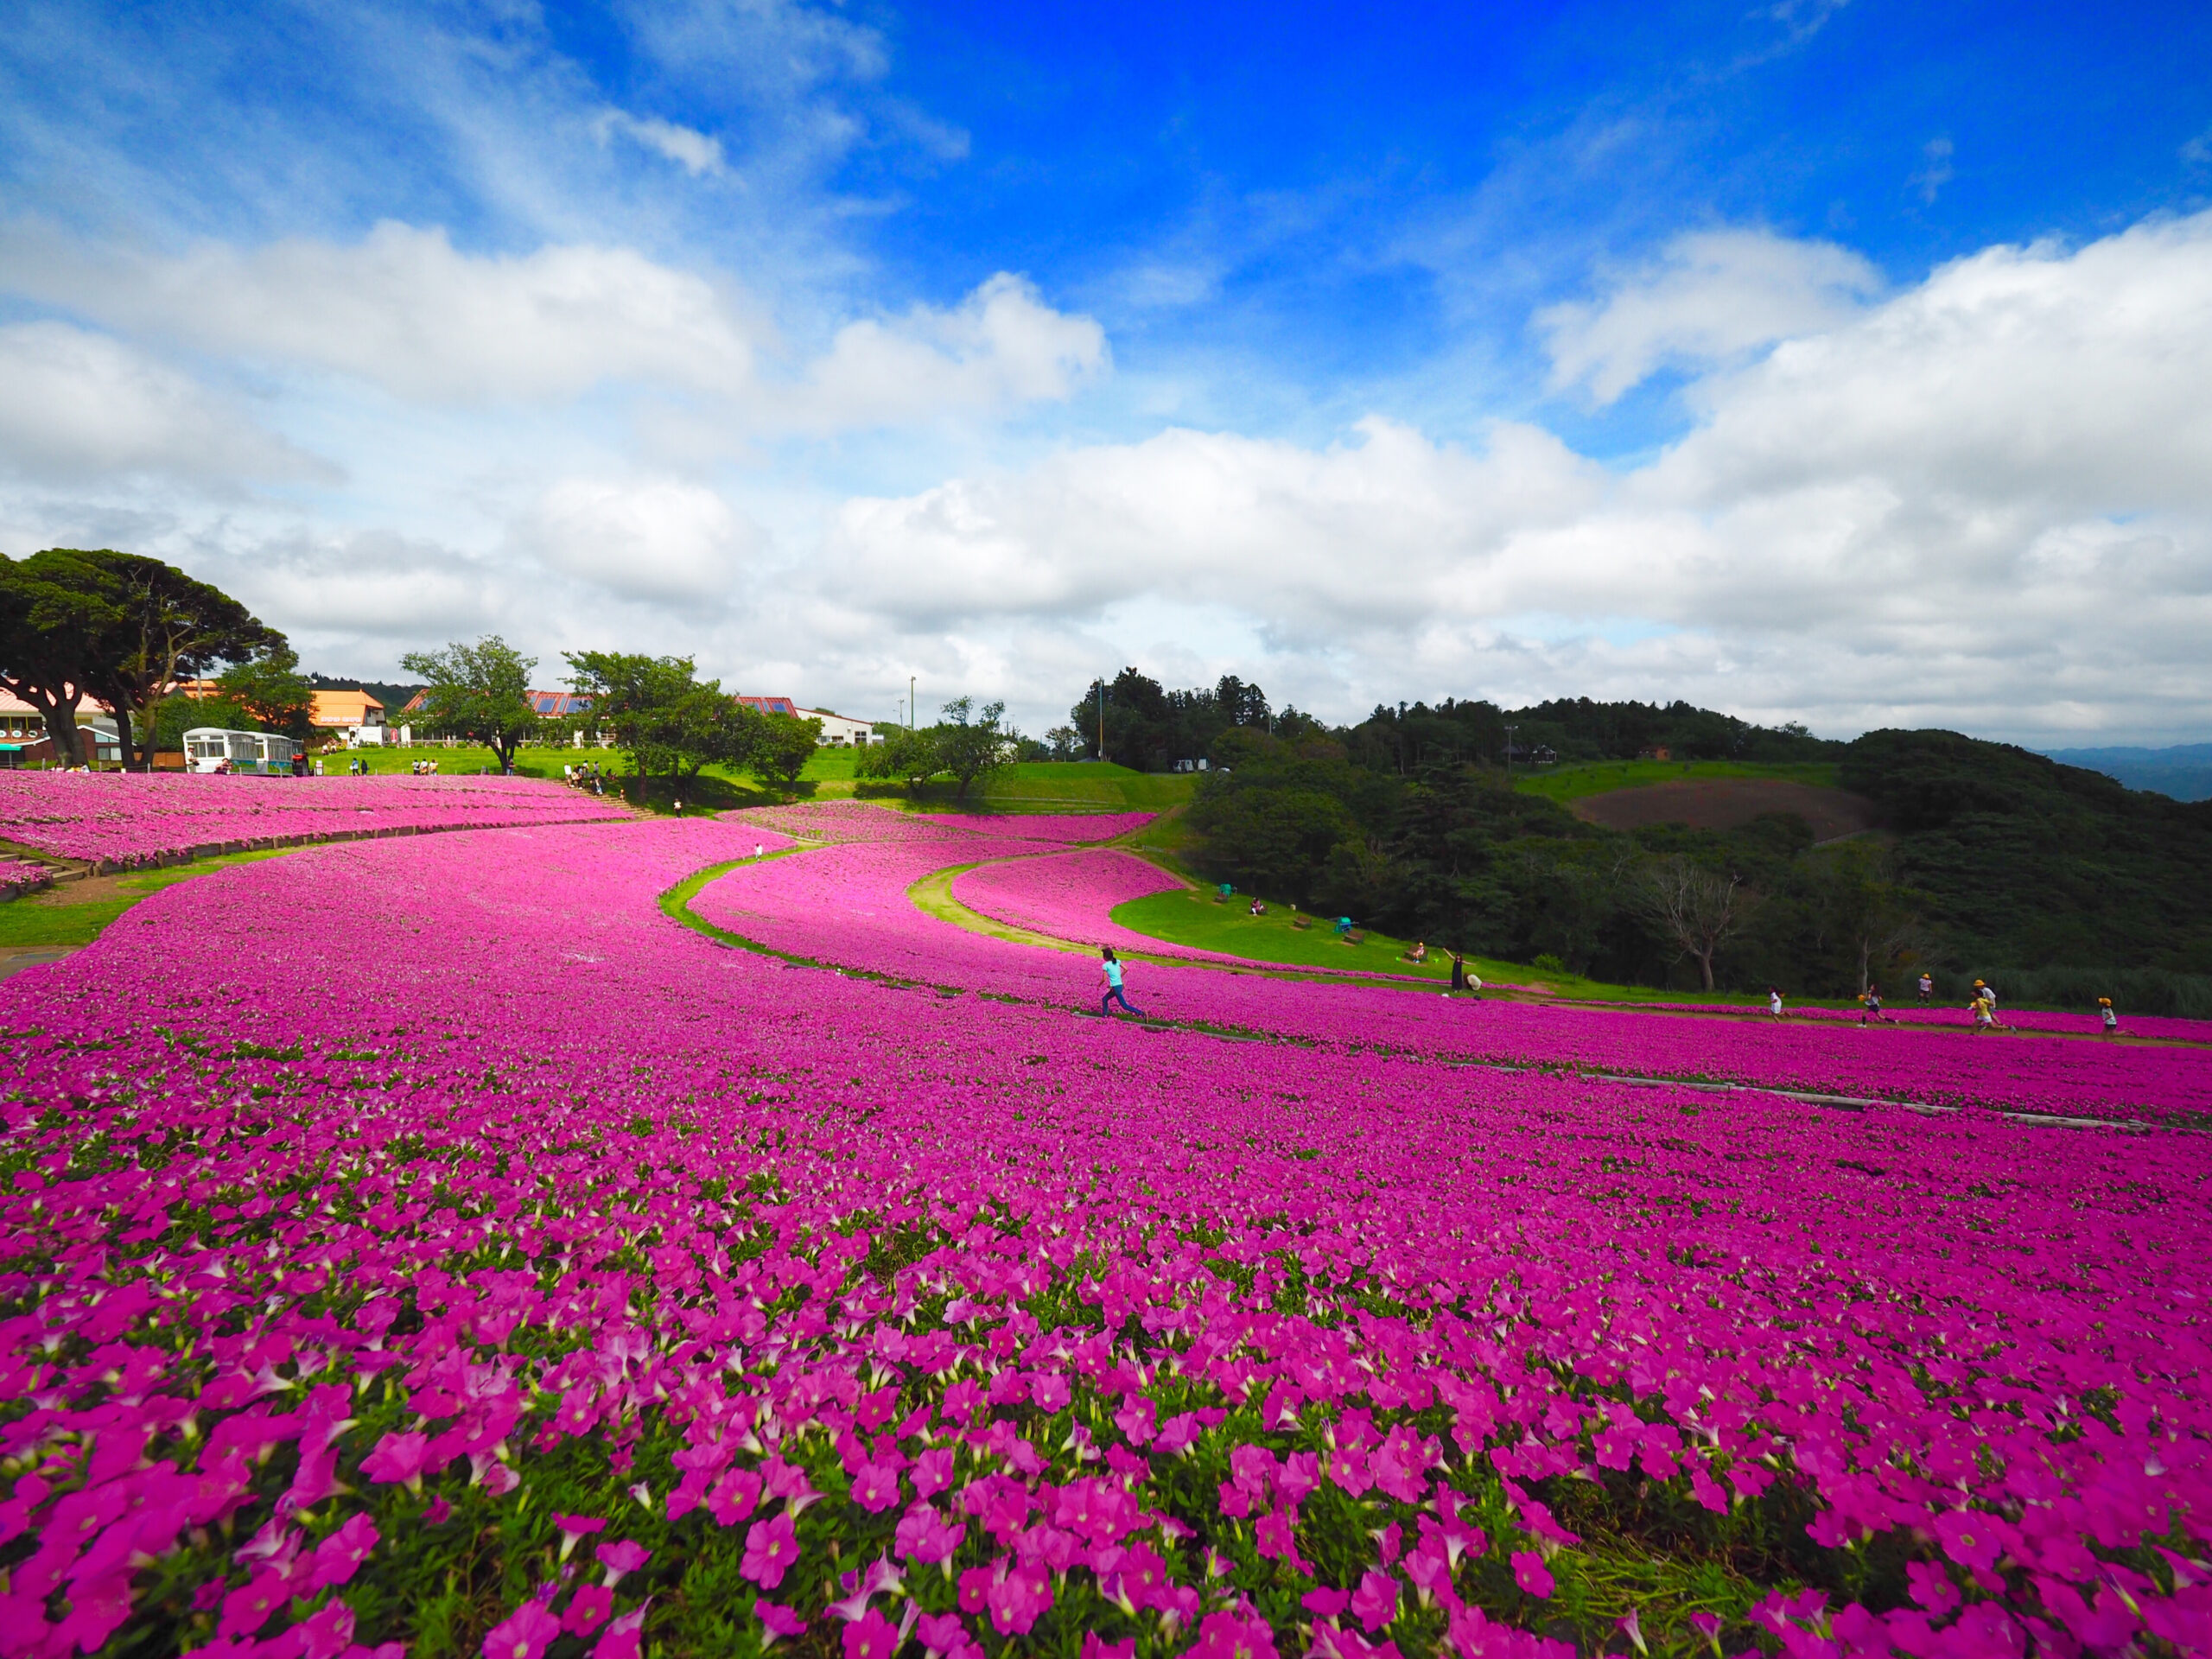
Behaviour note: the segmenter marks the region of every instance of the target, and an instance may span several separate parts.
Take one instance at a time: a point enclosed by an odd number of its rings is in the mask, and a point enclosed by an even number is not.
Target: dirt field
[[[1719,778],[1694,779],[1614,791],[1574,800],[1571,809],[1585,820],[1621,830],[1669,822],[1715,830],[1736,828],[1767,812],[1795,813],[1805,819],[1818,841],[1825,841],[1877,827],[1880,813],[1873,802],[1848,791],[1779,779]]]

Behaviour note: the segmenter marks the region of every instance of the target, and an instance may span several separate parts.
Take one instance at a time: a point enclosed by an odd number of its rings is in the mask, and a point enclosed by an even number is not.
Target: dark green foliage
[[[298,671],[297,653],[283,643],[228,668],[217,678],[222,701],[244,713],[248,728],[276,733],[303,741],[310,736],[314,688]]]
[[[1801,724],[1767,728],[1679,701],[1665,706],[1632,702],[1602,702],[1581,698],[1557,700],[1508,712],[1503,718],[1516,724],[1515,741],[1524,748],[1548,745],[1565,760],[1629,760],[1649,749],[1665,747],[1678,760],[1729,760],[1762,763],[1831,760],[1843,752],[1843,744],[1811,736]]]
[[[693,658],[615,652],[564,652],[572,670],[574,688],[591,699],[590,711],[582,723],[611,734],[642,778],[665,777],[673,783],[695,778],[707,763],[746,766],[766,717],[734,702],[716,681],[698,681]]]
[[[311,690],[359,690],[378,700],[385,709],[392,725],[402,723],[407,706],[417,694],[428,690],[427,684],[413,682],[394,683],[329,676],[316,672],[305,677]]]
[[[1001,726],[1005,707],[1002,702],[994,702],[975,709],[971,698],[963,696],[943,705],[943,720],[934,729],[940,766],[955,779],[957,798],[964,799],[974,785],[1006,763],[1007,747],[1017,740],[1016,734]]]
[[[2196,976],[2212,971],[2212,803],[2180,803],[2128,790],[2107,777],[2013,747],[1940,731],[1869,733],[1850,746],[1841,765],[1840,781],[1882,805],[1897,837],[1896,857],[1902,877],[1925,895],[1924,914],[1946,934],[1955,953],[1986,964],[2034,969],[2065,964],[2102,969],[2146,968]]]
[[[1178,763],[1212,754],[1222,734],[1238,729],[1282,732],[1284,720],[1294,729],[1316,724],[1288,708],[1274,717],[1262,689],[1232,676],[1224,677],[1214,688],[1170,691],[1134,668],[1125,668],[1103,690],[1096,680],[1070,712],[1069,734],[1079,754],[1106,760],[1139,771],[1167,771]],[[1100,747],[1103,719],[1104,747]]]
[[[0,557],[0,685],[41,709],[65,762],[83,760],[73,712],[80,692],[106,702],[115,715],[125,766],[149,766],[152,754],[151,710],[178,681],[204,675],[219,664],[240,664],[287,652],[283,638],[224,593],[159,560],[109,550],[52,549],[16,562]]]
[[[1621,835],[1585,823],[1548,798],[1513,790],[1499,769],[1448,759],[1454,733],[1476,746],[1496,711],[1483,704],[1452,704],[1436,710],[1384,711],[1338,737],[1287,741],[1253,728],[1224,732],[1189,815],[1202,839],[1192,856],[1207,875],[1401,935],[1517,962],[1550,956],[1569,970],[1618,982],[1700,988],[1703,965],[1655,899],[1661,876],[1702,870],[1723,888],[1732,878],[1748,902],[1711,957],[1717,985],[1746,991],[1778,984],[1792,995],[1851,995],[1874,983],[1897,996],[1923,968],[2001,976],[2012,1001],[2047,999],[2075,1007],[2117,992],[2135,1012],[2183,1012],[2212,999],[2212,804],[2175,804],[2012,747],[1940,733],[1877,732],[1840,748],[1843,783],[1885,808],[1887,830],[1817,848],[1801,818],[1773,814],[1725,833],[1662,824]],[[1623,716],[1608,741],[1636,741],[1643,729]],[[1632,711],[1643,706],[1574,704],[1551,709]],[[1741,727],[1748,747],[1777,736]]]
[[[857,778],[902,780],[912,792],[918,793],[925,783],[943,768],[943,758],[935,728],[911,729],[891,727],[882,743],[870,746],[855,757],[855,768]]]
[[[180,693],[167,696],[150,711],[151,744],[156,752],[175,753],[182,749],[184,732],[202,727],[233,730],[259,729],[252,712],[227,696],[195,697]]]
[[[760,716],[756,722],[751,722],[751,739],[747,765],[759,780],[788,791],[819,746],[823,727],[820,719],[802,719],[779,712]]]

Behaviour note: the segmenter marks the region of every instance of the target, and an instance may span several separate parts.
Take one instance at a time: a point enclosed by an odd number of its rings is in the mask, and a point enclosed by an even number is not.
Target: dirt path
[[[25,947],[0,950],[0,981],[3,981],[25,969],[64,959],[83,947],[71,945]]]

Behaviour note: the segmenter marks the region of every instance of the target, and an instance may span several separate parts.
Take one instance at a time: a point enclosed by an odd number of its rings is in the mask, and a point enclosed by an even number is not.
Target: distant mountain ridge
[[[2131,789],[2162,794],[2178,801],[2212,800],[2212,742],[2156,748],[2136,747],[2085,747],[2043,752],[2056,762],[2101,772]]]

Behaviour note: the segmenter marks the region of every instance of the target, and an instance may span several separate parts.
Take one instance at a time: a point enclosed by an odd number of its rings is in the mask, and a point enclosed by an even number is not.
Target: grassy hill
[[[1758,778],[1796,782],[1816,787],[1836,787],[1838,769],[1836,763],[1821,761],[1765,764],[1726,760],[1656,761],[1610,760],[1562,765],[1516,773],[1513,784],[1517,790],[1565,804],[1581,798],[1619,790],[1694,779]]]

